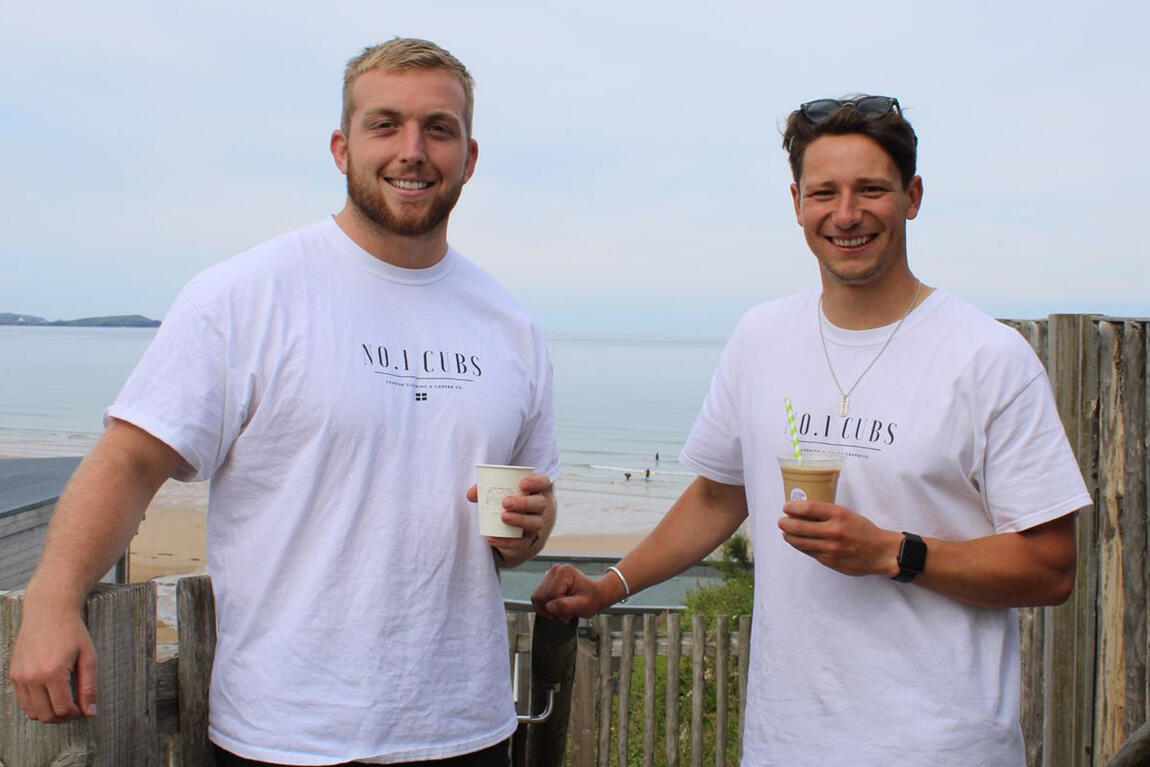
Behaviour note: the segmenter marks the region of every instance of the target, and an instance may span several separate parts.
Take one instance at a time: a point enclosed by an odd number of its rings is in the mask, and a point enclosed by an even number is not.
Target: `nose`
[[[412,164],[420,164],[426,160],[426,139],[422,127],[418,123],[410,122],[404,126],[400,137],[401,141],[398,159],[402,162]]]
[[[861,221],[861,210],[856,197],[853,193],[848,191],[840,195],[837,202],[834,213],[834,225],[843,229],[848,229],[858,225]]]

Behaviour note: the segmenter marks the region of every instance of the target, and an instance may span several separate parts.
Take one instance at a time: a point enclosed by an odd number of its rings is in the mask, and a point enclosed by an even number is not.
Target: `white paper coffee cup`
[[[504,510],[502,505],[503,499],[510,495],[527,495],[518,488],[520,480],[534,473],[534,467],[522,466],[488,465],[481,464],[476,466],[477,480],[479,527],[480,533],[485,536],[512,538],[522,537],[524,529],[504,524],[501,517]]]

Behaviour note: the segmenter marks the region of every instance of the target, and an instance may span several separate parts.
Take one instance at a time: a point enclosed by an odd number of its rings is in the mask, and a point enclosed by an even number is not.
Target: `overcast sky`
[[[726,332],[749,305],[816,284],[817,271],[794,219],[779,128],[789,111],[808,99],[863,91],[898,97],[919,135],[925,204],[909,231],[911,267],[927,282],[959,294],[999,317],[1041,317],[1057,311],[1149,316],[1150,104],[1147,6],[1134,2],[739,2],[245,2],[0,2],[0,309],[57,319],[130,312],[161,318],[183,283],[205,267],[281,232],[316,221],[342,207],[345,182],[331,161],[327,140],[339,117],[342,67],[361,47],[400,35],[433,39],[461,58],[478,80],[475,125],[480,164],[452,219],[451,243],[503,281],[550,331]]]

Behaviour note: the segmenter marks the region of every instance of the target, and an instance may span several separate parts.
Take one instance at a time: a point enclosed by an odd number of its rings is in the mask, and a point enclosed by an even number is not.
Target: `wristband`
[[[616,574],[623,584],[625,591],[625,598],[618,600],[618,603],[625,603],[631,595],[631,592],[629,584],[627,580],[618,567],[612,565],[606,569]]]

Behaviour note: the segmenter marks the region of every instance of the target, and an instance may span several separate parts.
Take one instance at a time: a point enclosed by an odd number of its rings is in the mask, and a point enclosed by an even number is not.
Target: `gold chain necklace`
[[[823,298],[820,294],[816,319],[818,326],[820,340],[830,374],[841,396],[840,415],[844,417],[848,415],[849,399],[850,395],[892,342],[904,322],[916,305],[923,286],[922,280],[916,280],[917,286],[914,297],[892,332],[875,356],[859,375],[849,389],[844,391],[833,368],[827,347],[822,322],[822,310]]]

